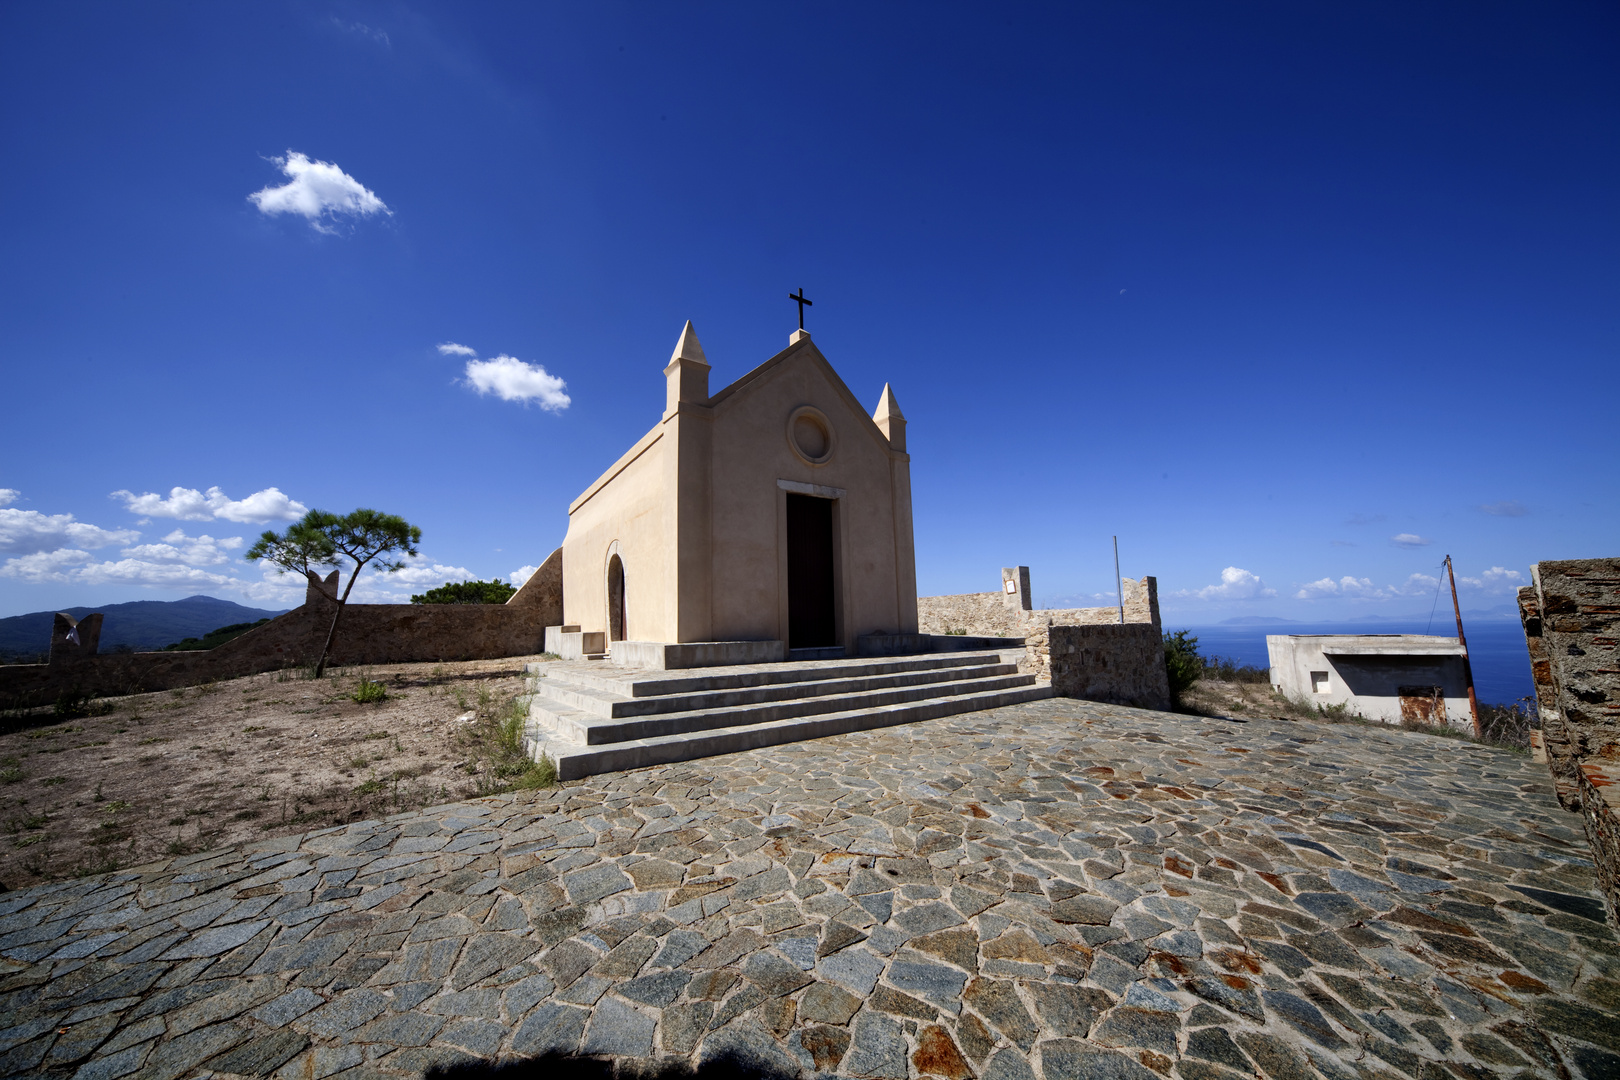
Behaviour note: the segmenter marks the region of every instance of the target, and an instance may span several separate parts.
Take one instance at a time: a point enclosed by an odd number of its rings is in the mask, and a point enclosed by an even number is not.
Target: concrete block
[[[861,657],[872,656],[897,656],[921,654],[932,651],[931,635],[923,634],[871,634],[858,637],[856,644],[856,655]]]

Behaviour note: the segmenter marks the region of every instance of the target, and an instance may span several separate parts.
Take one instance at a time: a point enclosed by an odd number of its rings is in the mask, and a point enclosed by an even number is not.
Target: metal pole
[[[1116,587],[1119,604],[1119,621],[1122,626],[1125,622],[1125,618],[1123,601],[1122,580],[1120,574],[1118,550],[1117,535],[1113,536],[1114,558],[1116,565]]]
[[[1478,739],[1483,736],[1468,650],[1461,617],[1454,571],[1451,558],[1448,553],[1445,560],[1451,586],[1458,637],[1463,651],[1463,664],[1474,734]]]

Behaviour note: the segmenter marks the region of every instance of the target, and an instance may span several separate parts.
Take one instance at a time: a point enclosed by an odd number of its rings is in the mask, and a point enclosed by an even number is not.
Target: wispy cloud
[[[155,493],[135,494],[127,490],[114,491],[109,497],[122,500],[130,512],[147,518],[158,517],[192,521],[222,520],[237,523],[263,523],[280,520],[297,520],[309,511],[305,505],[290,498],[275,487],[266,488],[241,500],[232,500],[217,486],[209,488],[206,492],[175,486],[166,498]]]
[[[508,355],[503,354],[489,360],[469,359],[464,367],[467,383],[481,395],[493,394],[507,401],[539,404],[542,409],[559,413],[571,404],[564,380],[547,372],[541,364],[530,364]],[[453,343],[439,345],[439,350],[446,355],[476,356],[476,352],[468,347]]]
[[[0,488],[0,507],[8,506],[19,498],[21,494],[17,489]]]
[[[1432,544],[1433,540],[1416,534],[1403,532],[1390,537],[1390,543],[1395,546],[1408,549],[1428,546]]]
[[[1458,576],[1459,583],[1478,589],[1491,592],[1504,592],[1512,590],[1525,583],[1525,577],[1518,572],[1498,566],[1493,566],[1477,576]]]
[[[386,48],[391,48],[391,40],[386,32],[356,21],[345,21],[333,16],[330,20],[332,25],[343,32],[365,39],[369,40]]]
[[[284,185],[266,187],[248,197],[264,215],[293,214],[304,216],[317,231],[330,234],[337,231],[325,222],[343,217],[355,218],[392,213],[382,200],[353,177],[333,163],[312,160],[303,153],[289,150],[285,156],[270,159],[290,179]]]
[[[1510,517],[1520,517],[1528,515],[1528,509],[1520,502],[1512,500],[1489,504],[1483,504],[1478,507],[1482,512],[1495,516]]]
[[[1181,590],[1171,594],[1179,598],[1210,600],[1251,600],[1277,596],[1276,590],[1266,585],[1260,577],[1247,570],[1230,565],[1221,572],[1221,584],[1208,586],[1195,590]]]

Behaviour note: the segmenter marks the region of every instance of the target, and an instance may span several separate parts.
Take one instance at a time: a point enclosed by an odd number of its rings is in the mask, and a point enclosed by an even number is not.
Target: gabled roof
[[[766,382],[773,374],[790,361],[802,359],[818,367],[852,412],[860,418],[871,437],[886,451],[891,449],[889,441],[858,399],[811,340],[809,334],[801,331],[788,347],[709,397],[708,406],[717,409],[726,408]]]

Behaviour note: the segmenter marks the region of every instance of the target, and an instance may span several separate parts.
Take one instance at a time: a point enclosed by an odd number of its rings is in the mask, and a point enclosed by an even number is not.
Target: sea
[[[1378,622],[1230,624],[1196,627],[1164,623],[1167,631],[1186,629],[1198,637],[1198,652],[1205,657],[1226,657],[1241,665],[1269,667],[1266,635],[1365,634],[1432,634],[1438,636],[1455,636],[1455,623],[1450,619],[1436,619],[1433,625],[1424,620]],[[1478,701],[1507,706],[1534,694],[1528,654],[1522,628],[1516,619],[1493,618],[1464,623]]]

